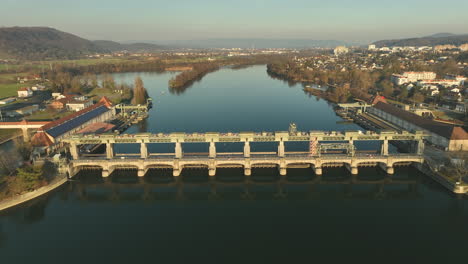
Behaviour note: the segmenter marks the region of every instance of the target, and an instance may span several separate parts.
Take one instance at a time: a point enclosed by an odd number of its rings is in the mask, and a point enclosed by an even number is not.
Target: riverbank
[[[467,194],[468,192],[468,185],[455,182],[451,181],[437,172],[433,170],[430,166],[428,162],[425,163],[427,164],[416,166],[417,169],[423,173],[423,174],[428,176],[435,181],[451,192],[457,194]]]
[[[52,191],[60,187],[65,184],[68,180],[64,175],[63,177],[56,178],[56,180],[49,184],[33,191],[29,192],[0,201],[0,212],[17,206],[35,199]]]

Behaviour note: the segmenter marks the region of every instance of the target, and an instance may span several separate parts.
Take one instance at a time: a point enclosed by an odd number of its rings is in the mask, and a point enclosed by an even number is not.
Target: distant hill
[[[137,43],[125,44],[117,42],[104,40],[97,40],[92,42],[100,48],[107,51],[112,52],[124,51],[133,52],[150,52],[159,51],[167,48],[166,46],[156,45],[157,44],[143,43]]]
[[[350,44],[343,41],[331,40],[298,39],[266,39],[234,38],[229,38],[227,39],[210,39],[190,40],[168,41],[164,42],[164,44],[180,47],[189,48],[260,48],[295,48],[299,49],[308,48],[315,48],[319,47],[328,48],[344,45],[349,46]]]
[[[449,37],[456,36],[458,35],[451,33],[444,32],[440,33],[438,33],[428,36],[425,37],[434,38]]]
[[[44,27],[0,27],[0,57],[32,60],[55,59],[69,59],[78,58],[86,54],[99,53],[107,53],[119,51],[140,52],[148,52],[160,50],[164,47],[154,44],[141,43],[123,44],[117,42],[101,40],[99,41],[91,41],[72,34],[60,31],[52,28]]]
[[[105,52],[105,51],[90,41],[68,33],[51,28],[43,27],[12,27],[8,28],[0,28],[0,54],[13,58],[30,59],[52,59],[75,58],[88,53]]]
[[[372,43],[379,47],[387,46],[391,47],[392,46],[429,46],[444,45],[449,44],[458,46],[463,44],[468,43],[468,35],[454,35],[450,33],[439,33],[434,35],[426,37],[416,38],[400,39],[390,40],[383,40]]]

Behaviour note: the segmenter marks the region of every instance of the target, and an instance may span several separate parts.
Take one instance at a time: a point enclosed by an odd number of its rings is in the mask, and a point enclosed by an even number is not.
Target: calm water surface
[[[135,171],[117,171],[105,182],[96,171],[84,171],[77,179],[58,191],[28,205],[3,213],[0,217],[0,263],[232,263],[303,263],[339,261],[368,261],[463,262],[467,260],[468,230],[468,202],[466,198],[453,196],[412,168],[402,167],[390,178],[377,168],[363,168],[355,180],[343,168],[325,169],[323,179],[316,178],[310,169],[288,169],[288,177],[281,178],[275,169],[254,169],[251,178],[245,178],[240,170],[218,170],[216,180],[209,179],[205,170],[186,170],[176,182],[169,171],[150,171],[144,179],[138,179]],[[291,86],[267,76],[264,65],[240,70],[225,69],[211,74],[184,91],[168,91],[167,82],[175,74],[117,74],[115,79],[131,83],[136,75],[141,76],[155,104],[147,121],[129,129],[130,133],[146,132],[267,131],[287,130],[290,122],[295,122],[300,130],[358,130],[359,126],[341,124],[327,102],[305,95],[300,86]],[[133,152],[137,150],[127,145],[117,145],[117,152]],[[306,144],[286,145],[288,150],[306,150]],[[236,150],[241,146],[219,145],[218,151]],[[373,142],[359,145],[360,150],[378,146]],[[187,146],[186,151],[201,151],[205,146]],[[259,145],[257,149],[274,150],[274,145]],[[151,145],[149,151],[165,151]]]

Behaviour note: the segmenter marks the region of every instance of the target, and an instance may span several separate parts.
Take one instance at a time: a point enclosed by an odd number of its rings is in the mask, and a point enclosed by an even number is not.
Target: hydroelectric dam
[[[134,169],[138,171],[138,176],[143,177],[151,169],[172,169],[174,178],[180,175],[184,168],[207,168],[209,176],[215,176],[217,168],[242,168],[245,176],[250,176],[253,168],[276,167],[281,175],[287,175],[287,169],[302,166],[312,168],[316,175],[322,175],[323,169],[328,167],[345,166],[353,176],[358,174],[359,167],[374,166],[380,166],[387,174],[393,174],[395,166],[416,163],[422,164],[424,160],[423,154],[425,133],[418,131],[411,133],[406,131],[400,132],[388,131],[376,132],[368,131],[364,132],[360,131],[331,132],[321,131],[300,132],[290,128],[290,131],[270,132],[259,132],[219,133],[215,132],[199,133],[157,133],[130,134],[72,135],[62,140],[67,146],[71,158],[69,162],[67,172],[69,177],[73,177],[84,169],[102,169],[102,177],[109,177],[113,171],[121,169]],[[354,143],[358,141],[379,141],[381,144],[374,154],[368,154],[357,151]],[[200,143],[209,145],[209,152],[186,155],[183,150],[183,144]],[[389,145],[391,141],[410,142],[411,153],[389,153]],[[140,151],[136,154],[116,154],[114,150],[114,144],[138,144]],[[217,143],[243,143],[243,152],[217,152]],[[87,155],[79,150],[81,145],[105,145],[105,154],[99,155]],[[285,147],[285,142],[308,142],[310,151],[294,152],[286,152]],[[174,152],[170,153],[149,153],[147,144],[169,144],[173,144]],[[250,143],[268,142],[277,144],[277,152],[256,152]]]

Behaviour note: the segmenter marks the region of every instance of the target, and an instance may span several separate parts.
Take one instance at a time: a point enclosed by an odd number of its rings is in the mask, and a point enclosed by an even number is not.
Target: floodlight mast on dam
[[[245,176],[251,175],[251,169],[255,167],[277,167],[281,175],[286,175],[287,169],[293,165],[307,165],[313,168],[317,175],[321,175],[323,167],[345,165],[353,175],[358,174],[358,167],[367,166],[380,166],[389,174],[394,174],[394,165],[424,162],[423,154],[425,133],[418,131],[414,133],[406,132],[383,131],[379,133],[370,131],[364,132],[359,131],[333,132],[316,131],[303,132],[302,131],[260,132],[221,133],[211,132],[206,133],[130,134],[116,135],[112,134],[90,135],[73,135],[63,140],[68,146],[72,158],[69,168],[69,175],[73,178],[82,168],[102,168],[102,177],[108,177],[115,169],[124,168],[134,168],[138,170],[138,176],[143,177],[150,168],[173,168],[173,176],[179,176],[184,168],[193,167],[200,167],[207,168],[210,176],[215,176],[217,168],[243,167]],[[374,155],[356,153],[354,141],[382,141],[381,147],[378,154]],[[184,155],[182,144],[203,143],[209,144],[209,152],[203,156],[196,156]],[[389,154],[389,141],[412,141],[413,153],[399,154]],[[106,154],[102,156],[90,157],[80,153],[79,146],[88,144],[97,145],[106,145]],[[244,143],[243,152],[233,153],[217,153],[216,148],[216,143],[236,143]],[[140,144],[140,154],[114,154],[114,144]],[[169,143],[174,144],[174,152],[169,154],[165,153],[149,153],[147,144],[160,144]],[[274,142],[278,144],[276,152],[256,152],[251,150],[251,143]],[[310,148],[308,152],[286,152],[285,147],[285,142],[309,142]],[[330,155],[328,150],[341,150],[336,154]]]

